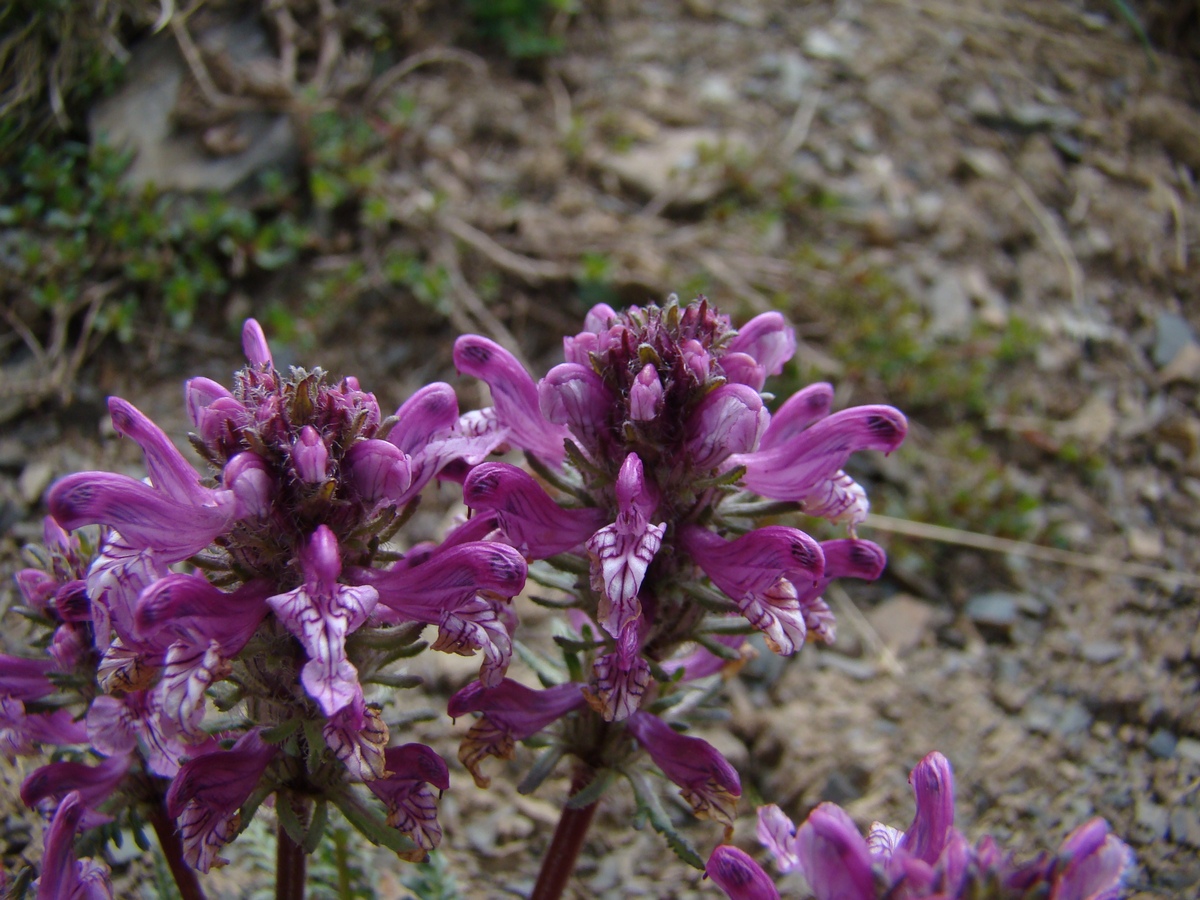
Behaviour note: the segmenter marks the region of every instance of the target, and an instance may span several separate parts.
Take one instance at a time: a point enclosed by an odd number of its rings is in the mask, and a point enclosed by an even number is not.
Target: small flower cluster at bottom
[[[1131,848],[1110,832],[1107,822],[1096,817],[1073,831],[1054,854],[1044,852],[1029,861],[1017,862],[988,835],[972,846],[954,826],[954,791],[951,767],[943,755],[933,751],[909,775],[916,797],[917,812],[907,832],[876,822],[864,838],[849,815],[835,803],[820,803],[799,828],[775,805],[763,806],[758,811],[758,836],[781,872],[801,871],[816,900],[1027,900],[1046,897],[1055,900],[1116,900],[1133,861]],[[720,845],[711,853],[705,872],[733,900],[779,900],[780,895],[771,878],[747,853],[732,845]]]

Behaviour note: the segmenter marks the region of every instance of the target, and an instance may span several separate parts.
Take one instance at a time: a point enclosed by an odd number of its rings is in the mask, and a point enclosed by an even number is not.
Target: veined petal
[[[519,447],[533,453],[551,465],[558,465],[565,456],[563,441],[568,435],[567,427],[546,422],[540,411],[537,388],[531,376],[509,352],[494,342],[475,334],[458,337],[454,349],[454,362],[459,371],[480,379],[489,385],[498,419],[509,431],[509,439]]]
[[[310,484],[321,484],[326,480],[329,452],[319,432],[310,425],[304,425],[293,444],[291,453],[293,465],[296,473],[303,482]]]
[[[705,868],[705,874],[733,900],[779,900],[780,895],[769,877],[757,863],[745,852],[730,845],[718,845],[711,854]]]
[[[387,440],[408,456],[416,457],[428,443],[436,437],[450,431],[455,425],[459,416],[457,397],[452,387],[445,383],[439,382],[425,386],[412,395],[396,412],[397,423],[389,434]]]
[[[480,671],[480,681],[487,687],[497,686],[506,673],[512,654],[511,628],[498,601],[476,596],[444,612],[438,622],[438,638],[430,647],[434,650],[469,656],[482,649],[484,656]]]
[[[597,658],[594,664],[591,682],[584,690],[586,701],[607,721],[622,721],[628,719],[640,708],[641,700],[651,681],[651,675],[648,662],[641,656],[637,624],[631,621],[621,631],[614,650]]]
[[[573,549],[606,524],[608,514],[597,508],[564,509],[557,504],[533,477],[516,467],[506,463],[484,463],[473,470],[464,483],[464,502],[473,509],[495,512],[506,535],[520,551],[532,559],[541,559]]]
[[[55,484],[48,495],[48,505],[56,520],[66,528],[72,529],[91,524],[105,524],[119,531],[126,542],[157,551],[165,562],[176,562],[188,558],[208,546],[214,538],[228,530],[234,518],[234,495],[228,491],[209,491],[210,504],[198,505],[183,503],[169,497],[165,493],[127,476],[103,472],[84,472],[68,476]]]
[[[65,708],[42,714],[27,714],[23,701],[6,696],[0,698],[0,755],[10,758],[32,754],[35,746],[43,744],[62,745],[86,743],[88,738],[85,723],[76,721],[71,711]]]
[[[322,732],[327,745],[346,768],[351,778],[363,782],[369,782],[386,776],[385,749],[389,740],[389,730],[377,707],[365,703],[360,690],[353,702],[342,709],[328,720]]]
[[[102,546],[101,552],[89,569],[86,581],[88,594],[92,603],[92,619],[97,648],[106,649],[111,640],[111,629],[128,645],[136,645],[138,637],[134,619],[139,597],[147,586],[168,573],[168,560],[156,550],[131,543],[118,533],[112,531]]]
[[[442,831],[437,819],[437,803],[432,788],[443,791],[449,788],[449,774],[446,764],[438,754],[423,744],[412,743],[390,748],[384,753],[389,774],[385,777],[367,782],[367,786],[388,808],[387,823],[410,837],[419,848],[405,857],[416,862],[441,843]]]
[[[611,442],[611,417],[615,404],[612,394],[601,379],[591,368],[572,363],[564,363],[552,368],[538,385],[538,397],[541,414],[550,423],[567,426],[581,444],[593,453],[602,452]]]
[[[202,873],[228,862],[216,856],[220,849],[237,834],[239,823],[238,809],[253,791],[277,752],[276,748],[263,742],[256,728],[243,735],[230,750],[216,750],[193,757],[182,766],[173,781],[166,797],[168,812],[177,821],[186,861]]]
[[[658,415],[662,408],[664,392],[663,386],[656,368],[653,364],[646,364],[636,377],[629,390],[629,415],[632,420],[642,422],[653,421]]]
[[[1117,900],[1126,879],[1136,862],[1130,847],[1109,831],[1108,822],[1099,818],[1094,818],[1073,831],[1064,841],[1057,855],[1062,867],[1055,876],[1050,900]]]
[[[869,848],[849,816],[839,806],[826,802],[819,805],[797,831],[795,840],[796,854],[805,877],[817,900],[876,900],[876,890]]]
[[[757,836],[760,842],[774,858],[777,869],[782,873],[787,873],[800,866],[800,860],[797,855],[795,839],[797,830],[795,824],[776,804],[758,807]]]
[[[127,755],[111,756],[94,766],[76,762],[58,762],[42,766],[32,772],[23,782],[20,791],[21,800],[28,807],[45,811],[57,805],[60,800],[73,791],[78,791],[85,806],[90,810],[96,809],[114,792],[129,770],[132,760]],[[97,814],[94,818],[95,824],[110,821],[108,817]]]
[[[345,655],[345,638],[364,623],[379,599],[377,590],[370,586],[352,586],[336,583],[341,568],[336,538],[327,526],[321,524],[314,533],[301,557],[301,566],[306,582],[292,591],[266,598],[281,623],[304,645],[308,660],[301,672],[301,680],[310,696],[318,702],[326,716],[332,716],[351,703],[361,691],[357,678],[357,671]]]
[[[778,408],[771,418],[770,423],[763,435],[758,448],[760,452],[772,449],[788,442],[815,422],[828,416],[831,411],[834,393],[833,387],[826,383],[816,383],[806,387],[794,394]]]
[[[155,689],[157,704],[164,729],[169,735],[182,734],[193,740],[202,740],[206,735],[201,726],[205,712],[207,688],[231,674],[231,666],[221,651],[221,645],[213,639],[206,646],[186,641],[178,641],[171,645],[166,652],[161,679]]]
[[[143,449],[145,461],[153,486],[174,500],[186,504],[202,505],[208,501],[211,491],[200,484],[200,476],[160,428],[131,404],[117,397],[109,397],[108,404],[114,429],[120,434],[130,437]]]
[[[890,406],[860,406],[834,413],[786,440],[777,441],[770,449],[736,454],[730,460],[732,465],[742,465],[747,468],[741,484],[762,496],[786,500],[801,500],[843,468],[852,453],[867,449],[891,452],[902,442],[907,431],[907,422],[902,413]]]
[[[364,440],[355,443],[345,455],[344,460],[350,479],[361,498],[368,503],[380,502],[398,504],[405,495],[412,483],[412,470],[409,459],[404,452],[387,440]]]
[[[702,818],[711,818],[731,828],[736,812],[736,800],[741,794],[740,780],[736,771],[714,747],[702,739],[678,733],[659,717],[639,710],[626,720],[626,726],[667,778],[681,788],[681,794],[691,805],[695,814]]]
[[[764,408],[759,393],[751,387],[741,384],[725,384],[707,394],[692,413],[686,425],[686,445],[694,467],[698,470],[714,469],[733,454],[744,454],[755,449],[769,421],[769,414]]]
[[[846,524],[851,534],[855,533],[857,526],[865,522],[870,508],[869,500],[864,489],[843,471],[839,470],[831,479],[818,485],[810,494],[801,499],[805,514],[815,517],[824,518],[835,524]]]
[[[488,541],[470,541],[428,555],[419,565],[404,566],[403,561],[389,570],[355,570],[355,579],[368,582],[378,590],[381,603],[389,608],[399,620],[438,624],[445,612],[455,610],[481,592],[503,597],[514,597],[524,586],[527,570],[526,562],[517,550],[504,544]]]

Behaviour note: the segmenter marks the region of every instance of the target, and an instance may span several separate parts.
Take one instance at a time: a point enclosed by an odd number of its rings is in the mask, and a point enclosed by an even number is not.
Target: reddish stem
[[[529,900],[560,900],[573,872],[591,823],[598,806],[598,801],[580,809],[564,807],[550,844],[543,858],[541,869]],[[574,794],[591,782],[593,774],[589,768],[581,765],[574,774],[570,794]]]
[[[277,829],[277,847],[276,900],[304,900],[305,894],[306,864],[307,858],[302,847],[291,839],[281,822]],[[277,795],[276,803],[289,802],[285,796]]]
[[[150,822],[155,831],[162,851],[180,894],[182,900],[206,900],[205,894],[201,886],[196,872],[185,861],[181,842],[173,823],[160,805],[155,807],[150,815]]]

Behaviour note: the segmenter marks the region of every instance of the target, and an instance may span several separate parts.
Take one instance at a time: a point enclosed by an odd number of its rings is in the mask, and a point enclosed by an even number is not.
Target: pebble
[[[968,172],[983,178],[999,179],[1005,177],[1008,172],[1008,163],[1004,156],[996,151],[985,148],[966,148],[961,153],[961,162]]]
[[[1151,356],[1156,366],[1162,368],[1170,364],[1184,347],[1196,341],[1188,320],[1174,313],[1162,313],[1156,318],[1154,340]]]
[[[845,58],[847,54],[845,46],[831,33],[823,29],[817,28],[809,30],[804,38],[803,47],[805,53],[812,58],[827,60],[840,60]]]
[[[1170,822],[1170,814],[1165,807],[1150,800],[1144,796],[1139,796],[1135,802],[1135,821],[1132,839],[1140,843],[1148,843],[1162,838],[1167,832]]]
[[[1178,805],[1170,812],[1170,833],[1172,840],[1176,843],[1200,849],[1200,814],[1194,806]]]
[[[971,328],[973,307],[962,281],[954,272],[947,271],[940,274],[929,292],[926,302],[931,314],[928,332],[931,337],[967,336]]]
[[[1080,656],[1087,662],[1098,665],[1112,662],[1124,656],[1124,646],[1116,641],[1101,640],[1084,643],[1080,649]]]
[[[32,506],[39,502],[43,494],[54,478],[55,471],[54,466],[48,459],[37,459],[26,465],[18,479],[17,486],[21,498],[28,506]]]
[[[927,603],[906,594],[897,594],[882,602],[869,613],[867,618],[889,650],[898,656],[903,656],[920,645],[930,630],[936,615],[935,609]]]
[[[965,611],[968,618],[979,628],[1009,635],[1019,620],[1019,605],[1017,595],[1003,592],[990,592],[972,597],[967,603]]]
[[[1146,748],[1151,754],[1160,759],[1169,759],[1174,756],[1179,742],[1175,734],[1164,728],[1159,728],[1152,733],[1146,744]]]
[[[1011,111],[1011,120],[1020,127],[1030,130],[1068,130],[1076,128],[1082,123],[1082,117],[1072,109],[1062,106],[1054,106],[1037,103],[1027,103],[1014,107]]]
[[[1178,739],[1175,748],[1177,755],[1184,759],[1194,763],[1200,763],[1200,740],[1188,737]]]

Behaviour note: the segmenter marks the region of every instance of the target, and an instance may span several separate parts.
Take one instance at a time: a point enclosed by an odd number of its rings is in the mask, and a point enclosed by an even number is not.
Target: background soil
[[[434,378],[460,385],[464,403],[486,402],[486,391],[456,379],[449,358],[454,334],[483,330],[545,371],[592,302],[643,303],[704,292],[737,320],[778,308],[796,325],[803,347],[776,390],[782,396],[815,379],[834,382],[839,405],[886,401],[908,412],[913,430],[900,453],[855,462],[878,513],[1183,573],[1177,585],[900,536],[884,520],[861,533],[890,547],[891,567],[879,583],[832,593],[840,634],[834,648],[810,647],[786,664],[764,652],[727,690],[731,721],[706,732],[740,770],[747,791],[734,840],[752,851],[754,802],[775,801],[798,820],[822,798],[841,802],[858,821],[906,825],[913,811],[906,773],[928,750],[941,749],[956,767],[958,826],[971,838],[988,832],[1022,855],[1052,845],[1092,815],[1104,815],[1138,853],[1132,894],[1190,898],[1200,891],[1200,619],[1195,577],[1200,559],[1200,344],[1197,59],[1146,53],[1110,4],[1024,0],[829,2],[610,0],[562,18],[563,52],[524,65],[473,39],[452,10],[414,7],[402,34],[409,57],[342,97],[340,109],[367,118],[401,98],[414,112],[372,155],[386,226],[357,232],[334,217],[322,223],[327,251],[232,299],[220,314],[231,323],[304,290],[307,280],[354,265],[356,291],[332,307],[299,310],[277,359],[355,375],[389,407]],[[12,603],[19,546],[39,536],[42,492],[53,479],[85,467],[141,472],[138,455],[101,421],[105,395],[125,396],[180,438],[187,432],[179,386],[192,374],[226,382],[239,363],[236,342],[162,330],[135,356],[103,349],[85,371],[71,404],[17,416],[0,435],[3,603]],[[522,798],[503,776],[481,793],[455,761],[442,810],[445,861],[463,897],[526,893],[567,787],[561,778]],[[606,798],[573,888],[576,896],[712,897],[718,892],[670,854],[657,834],[628,829],[632,801],[618,789]],[[208,877],[213,896],[249,896],[269,883],[269,846],[239,841],[232,867]],[[413,253],[444,279],[436,299],[388,281],[384,267],[393,252]],[[427,675],[431,710],[468,678],[474,664],[427,653],[413,670]],[[9,767],[7,866],[38,856],[41,839],[20,813]],[[451,760],[466,724],[439,717],[412,728]],[[368,861],[377,896],[396,896],[408,869],[381,854]],[[432,536],[452,511],[453,492],[442,488],[409,533]],[[548,627],[542,613],[522,604],[534,644]],[[686,831],[707,852],[719,835],[699,824]],[[128,883],[148,877],[148,862],[126,865]],[[506,774],[518,775],[533,757],[523,749]]]

